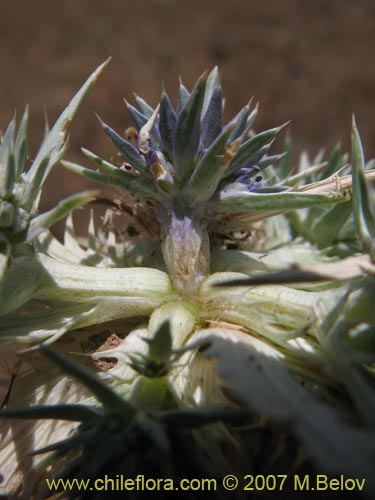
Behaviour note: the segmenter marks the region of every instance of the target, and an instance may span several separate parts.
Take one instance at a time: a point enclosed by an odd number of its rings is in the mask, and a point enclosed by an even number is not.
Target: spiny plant
[[[0,336],[2,345],[21,345],[24,371],[12,379],[12,387],[3,404],[1,460],[5,491],[30,498],[48,496],[45,477],[88,478],[120,474],[131,477],[143,472],[147,477],[218,477],[227,472],[242,474],[316,472],[366,478],[366,493],[374,490],[371,455],[374,451],[374,316],[375,200],[370,182],[375,178],[374,161],[365,163],[358,131],[353,120],[351,165],[337,147],[326,162],[319,156],[311,162],[305,154],[294,169],[288,142],[283,153],[270,155],[270,147],[283,126],[258,133],[253,129],[258,107],[245,106],[230,122],[223,124],[223,97],[217,68],[201,76],[190,93],[181,82],[176,109],[164,90],[155,109],[136,95],[137,108],[126,102],[133,124],[123,136],[98,119],[118,152],[119,161],[110,162],[83,148],[83,153],[102,170],[95,170],[63,160],[63,166],[98,183],[114,186],[120,194],[112,200],[91,191],[65,200],[45,214],[38,214],[39,195],[45,178],[66,150],[68,128],[83,97],[105,65],[91,76],[49,132],[29,170],[25,171],[27,113],[17,131],[14,119],[0,142],[1,233]],[[67,221],[63,245],[48,229],[56,220],[89,201],[111,207],[100,228],[91,217],[86,240],[75,236],[72,216]],[[70,498],[100,498],[100,492],[66,491]],[[118,211],[126,218],[121,232],[113,221]],[[96,374],[84,366],[90,359],[98,369]],[[127,226],[130,237],[122,237]]]

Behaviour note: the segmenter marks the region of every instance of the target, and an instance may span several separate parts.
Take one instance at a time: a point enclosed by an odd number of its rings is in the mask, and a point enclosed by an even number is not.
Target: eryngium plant
[[[46,214],[38,214],[38,198],[46,175],[66,150],[68,127],[83,97],[103,67],[99,68],[81,89],[49,133],[31,167],[25,171],[26,115],[17,133],[14,119],[2,139],[0,147],[1,228],[0,337],[2,345],[21,346],[13,366],[9,364],[9,386],[2,409],[1,473],[5,492],[29,498],[49,496],[45,477],[90,478],[121,474],[127,477],[216,477],[223,474],[322,473],[365,479],[365,494],[375,489],[371,457],[375,449],[374,372],[374,279],[375,201],[370,182],[374,177],[373,162],[365,163],[357,129],[353,120],[351,165],[337,147],[326,162],[320,156],[310,162],[305,154],[293,168],[288,142],[283,153],[270,156],[270,146],[282,127],[256,133],[253,125],[258,109],[248,104],[229,123],[223,124],[223,98],[217,68],[200,78],[190,93],[181,83],[176,109],[164,90],[155,109],[136,95],[137,108],[126,103],[134,124],[121,135],[99,120],[120,155],[113,163],[85,149],[83,153],[102,170],[98,171],[65,161],[62,165],[96,182],[116,187],[119,196],[112,200],[91,192],[66,200]],[[92,216],[86,240],[75,236],[72,216],[68,217],[63,245],[47,229],[55,220],[88,201],[111,207],[99,229]],[[66,491],[71,498],[101,497],[99,492]],[[113,223],[116,213],[122,213],[123,226]]]

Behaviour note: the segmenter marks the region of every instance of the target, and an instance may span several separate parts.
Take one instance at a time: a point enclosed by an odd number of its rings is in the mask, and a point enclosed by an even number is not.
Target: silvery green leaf
[[[100,417],[104,414],[96,408],[85,405],[75,404],[62,404],[64,405],[42,406],[35,406],[17,409],[6,409],[1,411],[1,417],[4,418],[29,419],[38,420],[51,419],[84,422],[86,422],[96,418]]]
[[[126,105],[130,115],[138,131],[143,127],[148,120],[148,118],[146,115],[139,111],[133,106],[125,100]]]
[[[87,313],[83,313],[76,323],[72,325],[72,329],[81,328],[98,325],[104,323],[119,320],[123,321],[127,318],[132,318],[150,315],[155,308],[159,307],[162,301],[162,298],[138,297],[123,297],[119,295],[114,295],[110,297],[86,297],[87,302],[79,301],[91,305],[96,301],[95,307]],[[65,295],[69,298],[73,299],[77,294],[66,292]],[[59,296],[56,293],[55,297]]]
[[[62,263],[43,255],[37,254],[37,263],[42,267],[44,275],[42,285],[38,293],[39,298],[63,300],[74,300],[82,302],[99,297],[132,297],[136,306],[136,298],[153,299],[159,299],[171,293],[171,283],[167,274],[158,270],[149,268],[124,268],[108,269]]]
[[[6,271],[10,254],[10,245],[5,238],[4,239],[0,233],[0,283]]]
[[[0,137],[0,198],[8,198],[12,191],[15,178],[15,165],[13,152],[14,148],[14,142],[16,121],[14,116],[7,128],[4,136]]]
[[[326,163],[322,163],[320,164],[311,166],[305,170],[299,172],[293,175],[288,176],[287,178],[283,179],[283,185],[290,186],[294,186],[298,184],[306,184],[308,179],[312,177],[315,174],[321,171],[325,167]]]
[[[218,136],[221,132],[222,128],[222,97],[221,90],[217,89],[214,93],[210,102],[210,104],[205,115],[203,116],[201,124],[202,128],[201,134],[203,145],[205,148],[209,147]]]
[[[265,145],[260,148],[255,154],[250,157],[248,161],[243,163],[242,167],[248,167],[254,165],[255,165],[259,166],[259,162],[263,159],[267,159],[267,153],[269,150],[271,146],[273,141],[271,141],[271,143]],[[262,166],[264,169],[264,164]]]
[[[311,239],[321,248],[323,248],[333,244],[336,239],[338,239],[340,231],[346,222],[352,212],[352,202],[341,203],[330,208],[326,211],[318,218],[315,221],[311,229]]]
[[[102,159],[93,153],[82,147],[82,151],[85,155],[88,158],[102,168],[109,176],[112,184],[130,191],[141,197],[145,197],[158,198],[158,194],[152,181],[148,179],[123,170]]]
[[[174,140],[174,156],[176,177],[179,182],[184,181],[191,173],[194,167],[195,159],[200,143],[200,135],[201,131],[200,118],[203,102],[206,83],[206,76],[204,73],[196,84],[188,100],[178,116],[176,126]]]
[[[11,262],[3,276],[0,286],[0,316],[4,315],[21,306],[34,296],[40,285],[41,270],[39,264],[35,260],[24,257],[19,257]]]
[[[241,110],[235,117],[228,125],[233,124],[234,124],[234,127],[229,137],[228,142],[230,143],[234,142],[237,138],[241,136],[246,126],[246,125],[250,110],[250,104],[245,105]]]
[[[44,182],[50,170],[62,157],[67,147],[67,140],[71,124],[83,100],[99,76],[108,64],[111,59],[108,59],[94,71],[94,73],[89,77],[81,88],[76,94],[60,116],[43,142],[33,163],[26,175],[29,187],[26,197],[26,202],[28,207],[33,207],[36,196]]]
[[[369,253],[374,259],[375,255],[375,196],[373,190],[367,182],[364,172],[364,158],[362,146],[359,134],[353,116],[352,135],[352,174],[353,196],[353,209],[358,235],[363,247],[364,251]]]
[[[208,148],[219,135],[221,132],[223,125],[223,108],[222,103],[223,97],[221,93],[221,89],[216,89],[212,97],[209,105],[207,109],[206,113],[203,117],[201,122],[202,128],[201,135],[204,148]]]
[[[141,97],[135,94],[134,94],[136,101],[142,113],[148,118],[149,118],[152,116],[154,109]]]
[[[168,320],[159,326],[159,328],[155,331],[154,335],[149,338],[145,339],[148,345],[148,351],[146,355],[147,359],[149,359],[155,362],[162,362],[160,361],[169,362],[172,352],[172,341],[170,324]]]
[[[288,153],[282,153],[277,155],[265,156],[266,157],[260,159],[258,163],[258,166],[260,170],[261,171],[267,167],[268,167],[273,164],[278,162],[278,161],[283,159],[286,155]],[[269,184],[270,182],[270,176],[269,176],[264,180]],[[287,185],[287,184],[283,182],[283,185]]]
[[[186,194],[190,196],[198,204],[206,201],[214,194],[230,160],[225,157],[227,140],[232,128],[228,127],[213,142],[199,161],[186,185]]]
[[[348,200],[347,194],[338,193],[324,194],[320,194],[297,192],[285,192],[279,193],[261,194],[244,192],[240,194],[228,192],[229,190],[224,188],[220,194],[219,200],[212,201],[212,207],[219,212],[241,212],[263,210],[294,210],[303,208],[307,208],[326,205],[334,203],[344,202]]]
[[[24,112],[17,134],[15,142],[14,150],[15,154],[16,176],[16,180],[19,180],[26,164],[28,148],[27,143],[27,132],[29,116],[29,111],[27,106]]]
[[[121,414],[128,422],[134,415],[135,410],[120,396],[115,392],[104,382],[96,375],[77,363],[73,361],[65,355],[50,347],[42,346],[41,350],[48,358],[59,366],[61,370],[67,374],[72,376],[87,387],[103,405],[108,410],[114,411]]]
[[[170,160],[173,156],[173,150],[174,134],[176,123],[176,115],[171,103],[168,95],[163,91],[160,101],[160,117],[159,122],[161,141],[161,145],[163,153],[167,153]]]
[[[216,66],[208,75],[201,115],[201,123],[202,129],[201,134],[203,145],[205,148],[209,147],[222,131],[223,110],[222,109],[222,93],[219,76],[218,68]]]
[[[73,172],[95,182],[103,184],[112,184],[111,178],[103,173],[87,168],[81,166],[75,163],[65,160],[60,162],[64,167]]]
[[[258,150],[274,139],[279,132],[288,124],[286,123],[279,127],[274,128],[260,133],[249,139],[241,145],[236,155],[229,166],[228,171],[228,175],[235,172],[239,169],[244,165],[248,165]]]
[[[326,166],[321,172],[321,178],[329,177],[329,176],[333,174],[337,171],[343,166],[342,161],[339,161],[342,159],[341,148],[340,144],[337,144],[329,157]]]
[[[52,209],[42,214],[36,216],[31,219],[27,232],[26,241],[31,241],[35,238],[42,232],[67,215],[74,210],[86,204],[96,196],[98,191],[87,191],[69,197],[60,202]]]
[[[119,149],[125,160],[131,164],[135,169],[141,172],[146,172],[146,162],[132,143],[126,140],[117,133],[98,117],[99,120],[104,130],[111,140],[115,147]],[[147,120],[146,118],[145,122],[146,124]]]
[[[251,129],[254,122],[257,116],[259,108],[259,104],[257,103],[255,107],[251,112],[248,117],[246,123],[246,125],[241,135],[243,141],[247,139],[246,138],[250,136]]]
[[[190,97],[190,93],[184,85],[180,78],[180,83],[178,97],[178,102],[176,110],[176,114],[179,115],[182,110],[185,106]]]
[[[4,134],[5,135],[0,135],[0,143],[3,147],[3,145],[7,145],[8,149],[13,150],[15,137],[16,120],[15,113],[7,128]]]
[[[201,117],[203,119],[210,105],[212,99],[216,91],[221,90],[219,71],[218,67],[216,65],[209,73],[207,77],[205,92],[202,106]]]
[[[168,321],[170,326],[173,344],[173,349],[178,349],[182,347],[193,330],[197,319],[191,309],[181,302],[169,302],[164,304],[153,312],[150,318],[148,329],[148,337],[152,337],[165,322]]]

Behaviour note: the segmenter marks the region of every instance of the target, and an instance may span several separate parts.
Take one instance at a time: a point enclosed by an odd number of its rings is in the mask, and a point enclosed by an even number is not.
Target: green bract
[[[120,168],[83,149],[84,154],[102,169],[101,173],[64,161],[67,168],[95,181],[125,189],[142,200],[147,200],[147,210],[160,228],[160,234],[165,264],[175,286],[179,291],[194,290],[202,278],[209,273],[210,257],[208,227],[212,233],[228,235],[238,227],[237,220],[245,215],[262,219],[275,213],[348,201],[350,197],[349,193],[328,181],[310,189],[301,189],[296,177],[291,187],[279,181],[263,179],[263,171],[270,170],[283,155],[267,155],[272,142],[284,126],[278,127],[256,134],[252,128],[258,109],[251,110],[250,105],[245,106],[229,123],[223,124],[222,94],[217,67],[209,75],[204,74],[198,81],[190,94],[181,83],[177,108],[174,109],[167,94],[163,91],[159,105],[154,109],[137,96],[138,109],[127,103],[127,107],[134,122],[135,130],[128,133],[128,138],[123,137],[100,120],[105,131],[117,149],[124,162]],[[241,222],[241,229],[246,226]]]
[[[44,477],[96,479],[109,475],[160,477],[219,477],[225,474],[333,474],[366,479],[364,494],[375,492],[371,458],[375,450],[374,365],[374,276],[375,202],[371,182],[375,177],[374,162],[365,163],[359,134],[353,121],[351,165],[337,146],[325,162],[320,155],[311,161],[304,153],[296,166],[292,164],[289,138],[281,154],[270,154],[270,147],[283,126],[260,132],[253,130],[258,108],[247,104],[229,123],[223,123],[223,98],[217,68],[200,78],[190,93],[181,82],[176,108],[164,90],[156,108],[136,95],[137,107],[126,103],[134,125],[123,136],[99,120],[119,154],[118,166],[83,148],[83,153],[101,169],[96,170],[65,161],[64,166],[96,182],[114,186],[125,196],[113,200],[97,196],[94,201],[110,208],[101,224],[91,214],[87,238],[77,238],[71,214],[67,220],[63,244],[47,229],[52,223],[92,198],[92,192],[67,199],[45,214],[38,214],[38,199],[46,176],[65,151],[67,130],[81,100],[102,69],[101,65],[80,90],[47,137],[29,170],[25,170],[26,113],[16,134],[14,119],[0,142],[0,218],[0,344],[23,347],[10,377],[10,386],[4,400],[0,462],[6,492],[22,491],[24,497],[38,499],[47,495]],[[120,211],[122,227],[113,221]],[[100,498],[100,494],[90,490],[90,498]],[[68,497],[77,498],[76,492],[65,492]]]

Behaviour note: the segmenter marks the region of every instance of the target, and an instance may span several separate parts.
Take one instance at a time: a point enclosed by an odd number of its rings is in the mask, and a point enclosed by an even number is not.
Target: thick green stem
[[[161,232],[163,256],[171,279],[176,290],[185,294],[194,292],[197,288],[202,280],[209,273],[209,239],[206,227],[201,218],[178,207],[174,207],[168,214],[164,213],[161,218]]]

